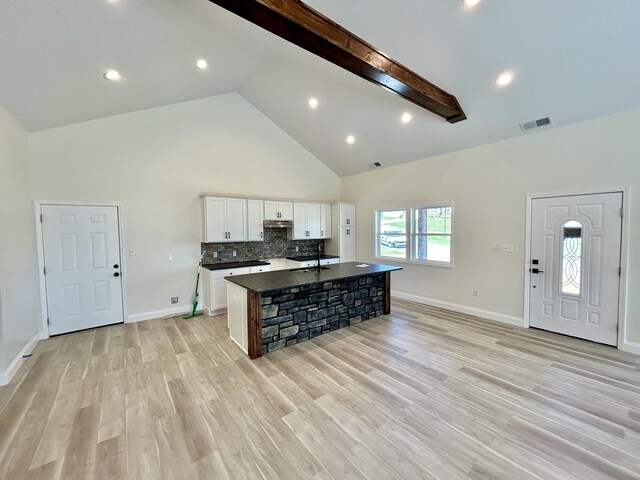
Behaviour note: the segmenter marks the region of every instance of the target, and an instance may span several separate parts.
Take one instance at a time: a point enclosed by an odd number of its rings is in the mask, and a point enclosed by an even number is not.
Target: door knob
[[[540,270],[537,268],[533,268],[529,270],[532,271],[530,272],[536,274],[540,273],[544,273],[544,271]]]
[[[115,272],[114,275],[114,277],[119,277],[120,275],[120,273],[119,272]]]
[[[119,265],[118,264],[114,264],[113,267],[114,268],[119,268]]]

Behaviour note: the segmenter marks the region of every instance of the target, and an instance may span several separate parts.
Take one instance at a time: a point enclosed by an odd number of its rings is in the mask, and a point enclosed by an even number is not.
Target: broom
[[[203,259],[205,252],[201,256],[198,265],[194,298],[192,312],[189,314],[182,317],[184,319],[190,319],[199,316],[203,315],[203,311],[197,311],[199,292],[198,294],[199,281]]]

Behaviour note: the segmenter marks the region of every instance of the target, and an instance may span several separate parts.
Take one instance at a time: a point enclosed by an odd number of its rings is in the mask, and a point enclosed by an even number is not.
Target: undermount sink
[[[301,267],[303,268],[290,269],[289,272],[307,273],[312,272],[318,272],[318,267]],[[326,270],[330,269],[330,267],[322,266],[321,265],[320,270]]]

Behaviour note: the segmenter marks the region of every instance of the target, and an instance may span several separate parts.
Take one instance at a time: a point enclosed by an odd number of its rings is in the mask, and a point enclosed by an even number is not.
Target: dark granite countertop
[[[260,293],[308,284],[319,283],[348,278],[380,273],[402,270],[402,267],[374,264],[367,264],[367,267],[356,267],[363,263],[357,262],[347,262],[328,266],[328,268],[319,272],[315,271],[305,272],[294,272],[286,270],[268,272],[257,274],[250,274],[235,276],[227,276],[225,279],[247,289]]]
[[[246,267],[259,266],[270,265],[270,263],[258,260],[251,260],[249,261],[227,262],[226,263],[210,264],[203,265],[202,267],[209,270],[218,270],[234,268],[241,268]]]
[[[317,255],[305,255],[307,256],[286,257],[289,260],[303,262],[308,261],[312,261],[317,260]],[[341,258],[338,256],[322,254],[321,253],[320,258],[321,260],[330,259],[334,259]]]

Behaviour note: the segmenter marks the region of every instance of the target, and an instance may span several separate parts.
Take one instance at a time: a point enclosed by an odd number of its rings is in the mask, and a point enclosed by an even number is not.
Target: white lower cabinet
[[[227,281],[223,278],[226,276],[247,274],[252,273],[250,267],[241,268],[218,270],[204,270],[203,287],[203,295],[204,293],[203,305],[205,312],[209,315],[216,315],[224,312],[227,308]]]

